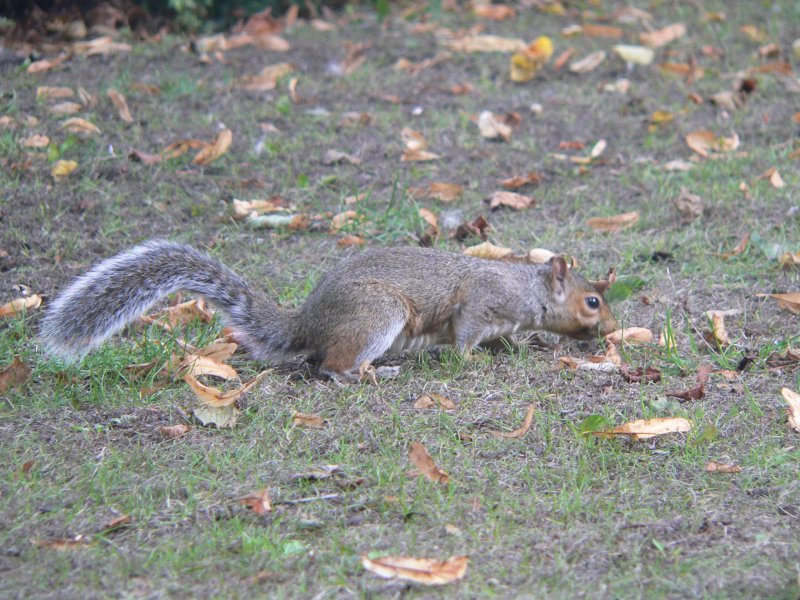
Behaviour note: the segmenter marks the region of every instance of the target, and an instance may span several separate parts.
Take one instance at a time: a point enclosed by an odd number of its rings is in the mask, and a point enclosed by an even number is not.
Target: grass
[[[758,23],[786,50],[793,41],[791,1],[749,6],[706,2],[704,9],[727,11],[726,22],[704,24],[694,3],[650,3],[656,27],[683,19],[691,34],[657,53],[679,63],[694,55],[707,72],[693,87],[652,67],[629,72],[610,59],[594,72],[579,76],[547,68],[529,85],[507,82],[507,55],[457,55],[413,77],[392,68],[399,57],[422,61],[441,50],[432,34],[414,35],[397,15],[380,25],[371,14],[323,35],[302,24],[285,34],[293,49],[281,56],[244,49],[225,52],[229,64],[201,64],[175,35],[124,55],[75,59],[64,68],[33,76],[23,69],[0,67],[12,94],[4,99],[5,115],[38,117],[39,125],[0,130],[0,220],[0,302],[14,298],[21,282],[50,300],[73,277],[104,256],[152,236],[201,245],[288,307],[300,304],[326,270],[345,254],[335,243],[345,233],[361,234],[371,246],[415,243],[426,227],[417,210],[457,211],[468,221],[487,211],[482,202],[505,177],[536,171],[544,178],[529,212],[488,212],[491,241],[520,250],[542,246],[577,257],[582,272],[597,279],[613,264],[619,277],[613,305],[619,321],[673,337],[675,347],[622,347],[626,364],[660,368],[663,380],[649,385],[627,384],[617,374],[556,369],[556,356],[592,354],[593,346],[571,343],[555,351],[531,344],[464,358],[450,349],[386,359],[403,367],[398,379],[375,386],[338,386],[298,363],[276,367],[248,397],[236,429],[220,431],[196,426],[179,440],[164,440],[157,427],[184,422],[195,404],[191,391],[180,381],[149,394],[156,373],[134,378],[126,365],[168,360],[181,336],[200,346],[218,337],[223,324],[194,325],[170,335],[157,328],[132,327],[78,364],[65,365],[42,354],[36,335],[40,310],[0,322],[0,366],[18,355],[34,370],[27,384],[7,392],[0,407],[0,549],[0,594],[11,597],[215,596],[326,597],[336,596],[618,598],[797,598],[800,562],[797,435],[788,428],[780,387],[800,388],[797,365],[775,369],[774,357],[800,345],[796,317],[755,294],[799,289],[798,272],[781,270],[775,256],[798,249],[800,222],[791,212],[799,180],[789,122],[795,108],[778,78],[759,73],[757,90],[744,108],[727,116],[709,104],[687,101],[689,89],[707,96],[732,86],[729,74],[755,65],[756,45],[740,33],[740,25]],[[365,218],[337,233],[254,230],[225,216],[229,200],[282,196],[302,213],[335,215],[349,208],[343,198],[368,192],[355,207]],[[378,579],[361,568],[362,555],[471,556],[465,580],[437,591]],[[98,97],[98,104],[80,115],[99,125],[104,135],[88,141],[64,134],[34,93],[38,85],[79,85]],[[200,170],[189,154],[151,167],[127,160],[129,148],[155,153],[180,138],[213,139],[221,122],[234,131],[234,146],[217,162]],[[574,45],[577,57],[612,44],[605,39],[563,38],[557,33],[573,19],[526,10],[514,21],[485,24],[487,32],[510,36],[552,35],[558,53]],[[689,172],[665,171],[666,161],[691,157],[683,136],[698,128],[741,137],[743,155],[697,162]],[[688,418],[693,431],[640,442],[595,439],[587,430],[664,415]],[[284,59],[295,65],[301,103],[292,103],[285,80],[275,91],[255,94],[236,88],[239,77]],[[507,144],[483,141],[470,117],[486,110],[519,113],[523,120]],[[445,486],[409,476],[408,443],[420,440],[452,481]],[[589,148],[600,138],[609,142],[601,161],[585,169],[554,157],[560,141],[581,140]],[[442,161],[401,163],[403,126],[421,131]],[[702,400],[682,404],[665,392],[693,387],[699,365],[738,371],[734,379],[713,373]],[[344,40],[371,42],[365,64],[349,76],[333,77],[326,66],[345,57]],[[585,220],[632,210],[642,213],[637,225],[611,237],[592,233]],[[452,203],[410,198],[407,190],[435,181],[460,183],[466,194]],[[725,321],[734,344],[722,349],[702,340],[711,310],[736,309]],[[702,198],[707,209],[697,221],[683,222],[671,202],[684,188]],[[52,148],[21,169],[4,168],[29,158],[20,142],[33,133],[49,134]],[[123,125],[103,95],[110,82],[127,96],[135,123]],[[494,439],[486,429],[514,430],[532,402],[537,408],[531,430],[521,439]],[[256,516],[235,499],[269,487],[274,511]],[[421,393],[438,393],[455,400],[455,412],[411,408]],[[48,173],[57,157],[80,162],[76,176],[56,185]],[[294,426],[294,412],[321,414],[328,425],[319,431]],[[90,543],[61,551],[31,543],[84,535]],[[362,165],[324,165],[329,148],[358,155]],[[443,24],[456,30],[474,25],[474,16],[441,10]],[[247,379],[264,368],[243,353],[230,361]],[[654,110],[669,110],[676,118],[650,133],[647,123]],[[341,474],[320,480],[303,475],[321,465],[339,465]],[[371,125],[339,125],[346,112],[369,112]],[[632,81],[627,96],[599,91],[622,76]],[[779,189],[758,178],[769,167],[777,167],[787,186]],[[739,474],[706,473],[709,461],[739,464]],[[120,514],[131,515],[130,527],[105,532],[104,525]],[[721,258],[749,231],[752,243],[739,256]],[[725,60],[717,63],[700,51],[707,44],[725,48]],[[465,97],[449,94],[449,85],[467,81],[474,87]],[[442,235],[434,245],[458,251],[459,243]],[[136,90],[136,83],[158,84],[157,96]],[[625,24],[625,41],[634,41],[640,27]],[[544,105],[541,115],[529,114],[532,101]],[[379,99],[381,94],[398,95],[401,104]]]

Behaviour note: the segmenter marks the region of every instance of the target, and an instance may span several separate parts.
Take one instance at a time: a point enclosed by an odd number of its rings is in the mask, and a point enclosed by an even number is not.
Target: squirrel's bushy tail
[[[273,301],[260,292],[253,290],[247,282],[220,262],[189,246],[163,241],[150,241],[102,261],[76,280],[54,300],[46,312],[39,335],[51,353],[68,360],[73,360],[80,357],[147,311],[154,303],[170,293],[183,290],[201,295],[225,313],[227,322],[243,334],[245,343],[254,347],[250,349],[262,357],[288,350],[292,340],[289,330],[289,319]]]

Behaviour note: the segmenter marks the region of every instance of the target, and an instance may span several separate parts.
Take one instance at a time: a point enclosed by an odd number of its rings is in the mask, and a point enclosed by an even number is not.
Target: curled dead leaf
[[[435,464],[424,445],[416,441],[409,444],[409,459],[422,473],[428,479],[437,483],[447,484],[449,481],[449,476]]]
[[[800,394],[789,388],[783,387],[781,392],[788,405],[787,411],[789,424],[795,431],[800,432]]]
[[[502,207],[510,208],[516,210],[521,210],[529,208],[535,205],[535,200],[532,196],[527,196],[513,192],[503,191],[497,191],[492,193],[488,199],[490,210],[495,210]]]
[[[115,107],[121,120],[127,123],[133,123],[133,118],[131,114],[125,97],[118,91],[110,87],[107,91],[107,96]]]
[[[277,81],[293,71],[292,65],[286,63],[280,63],[278,64],[265,66],[258,74],[243,77],[240,81],[240,86],[246,90],[259,92],[273,90],[277,85]]]
[[[237,503],[251,509],[256,514],[263,514],[271,511],[272,509],[271,499],[268,488],[264,488],[264,489],[253,492],[236,500]]]
[[[595,69],[606,60],[606,52],[602,50],[598,50],[588,55],[577,61],[571,63],[569,67],[570,71],[577,74],[585,74]]]
[[[159,426],[158,431],[165,439],[175,439],[186,435],[191,429],[188,425],[181,423],[175,425],[169,426]]]
[[[251,380],[232,390],[224,391],[214,387],[204,385],[190,374],[183,376],[184,381],[186,381],[193,390],[200,401],[205,405],[212,407],[226,407],[230,406],[257,384],[269,371],[263,371]]]
[[[705,470],[707,472],[717,472],[722,473],[733,474],[742,472],[742,468],[738,465],[721,463],[715,461],[711,461],[706,465]]]
[[[292,421],[294,425],[319,430],[324,429],[326,422],[320,415],[314,414],[306,414],[298,412],[295,412],[292,417]]]
[[[489,139],[495,139],[499,138],[505,141],[509,141],[512,133],[512,128],[507,124],[497,117],[490,111],[482,111],[479,116],[478,121],[478,126],[482,137]]]
[[[516,429],[510,432],[506,432],[495,430],[489,430],[490,434],[498,438],[503,438],[514,439],[523,437],[529,430],[531,426],[534,413],[535,413],[535,403],[532,403],[528,409],[522,425]]]
[[[37,294],[31,294],[33,295],[18,298],[0,306],[0,318],[12,316],[20,313],[24,311],[36,309],[41,305],[42,297]]]
[[[767,296],[775,299],[780,307],[785,309],[795,314],[800,315],[800,292],[788,292],[790,293],[768,294],[757,294],[757,296],[762,297]]]
[[[74,117],[64,120],[61,126],[61,129],[68,131],[77,135],[84,135],[88,136],[102,133],[100,129],[88,120],[81,118]]]
[[[212,144],[200,150],[193,160],[193,164],[203,165],[207,165],[216,160],[226,152],[232,143],[232,131],[226,128],[222,130]]]
[[[624,343],[632,344],[633,343],[652,343],[654,336],[652,332],[647,328],[635,327],[627,327],[610,333],[605,336],[605,340],[618,346]]]
[[[29,378],[31,374],[31,370],[26,363],[24,363],[18,355],[12,361],[0,371],[0,395],[4,394],[11,388],[25,383]]]
[[[414,403],[412,408],[419,409],[424,409],[431,408],[437,405],[446,410],[454,410],[457,408],[455,404],[451,399],[436,393],[432,393],[420,395]]]
[[[682,23],[674,23],[659,30],[644,32],[640,34],[639,38],[641,43],[651,48],[657,48],[667,44],[686,35],[686,26]]]
[[[454,556],[444,561],[428,558],[417,558],[394,556],[386,556],[372,560],[365,554],[362,558],[362,564],[366,570],[386,579],[399,579],[412,581],[424,585],[442,585],[456,581],[464,577],[469,560],[467,556]]]
[[[464,254],[476,257],[497,260],[507,256],[513,254],[513,250],[509,248],[501,247],[495,245],[488,241],[477,245],[466,248],[463,251]]]
[[[35,134],[23,140],[22,144],[24,147],[35,148],[44,148],[48,146],[50,142],[50,138],[48,136],[40,134]]]

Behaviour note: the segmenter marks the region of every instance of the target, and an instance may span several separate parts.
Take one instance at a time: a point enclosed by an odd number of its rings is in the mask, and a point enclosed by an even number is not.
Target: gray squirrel
[[[169,293],[184,290],[201,295],[224,313],[226,323],[234,328],[237,337],[254,358],[274,363],[302,353],[319,361],[321,373],[350,381],[360,381],[372,362],[385,354],[451,344],[461,353],[468,353],[474,346],[503,338],[521,330],[544,330],[584,340],[613,331],[618,325],[603,296],[604,284],[592,284],[568,267],[563,257],[555,256],[546,264],[528,264],[484,259],[435,249],[408,247],[370,249],[345,258],[325,274],[300,308],[282,308],[222,263],[190,246],[154,239],[100,262],[77,279],[52,302],[44,317],[40,333],[48,351],[67,360],[75,360],[145,313],[149,307]],[[390,377],[398,372],[397,367],[384,367],[377,374]]]

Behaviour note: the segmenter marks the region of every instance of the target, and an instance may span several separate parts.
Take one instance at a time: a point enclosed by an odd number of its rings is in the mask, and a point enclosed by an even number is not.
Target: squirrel
[[[137,318],[163,296],[181,289],[201,295],[224,313],[226,324],[233,326],[237,338],[255,359],[274,363],[302,353],[319,361],[321,373],[338,380],[360,381],[368,370],[374,375],[371,363],[385,354],[450,344],[464,354],[479,344],[498,340],[521,330],[544,330],[585,340],[615,330],[618,324],[603,296],[607,282],[591,283],[569,268],[564,258],[556,255],[546,264],[528,264],[485,259],[431,248],[399,247],[372,249],[345,258],[324,275],[300,308],[280,308],[277,303],[216,259],[188,245],[156,240],[144,243],[101,262],[76,280],[54,300],[44,317],[39,334],[49,352],[66,360],[75,360]],[[382,367],[376,374],[389,377],[398,374],[399,367]]]

